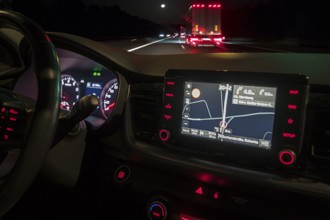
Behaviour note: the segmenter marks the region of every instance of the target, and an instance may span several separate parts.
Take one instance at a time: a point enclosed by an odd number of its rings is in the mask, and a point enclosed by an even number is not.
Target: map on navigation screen
[[[275,111],[276,87],[265,87],[245,85],[236,85],[228,83],[212,83],[190,82],[185,82],[183,106],[182,111],[182,119],[181,134],[217,140],[232,143],[267,149],[271,149],[271,145],[273,130]]]

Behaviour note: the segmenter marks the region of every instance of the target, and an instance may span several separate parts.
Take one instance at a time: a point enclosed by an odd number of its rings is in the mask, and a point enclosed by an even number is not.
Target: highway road
[[[320,52],[329,53],[329,49],[324,51],[319,49],[307,48],[300,47],[292,45],[275,43],[257,42],[252,40],[242,39],[230,39],[225,41],[221,47],[192,47],[185,44],[185,39],[173,38],[135,38],[131,39],[115,40],[103,42],[114,47],[120,48],[132,53],[138,54],[149,55],[183,54],[210,53],[233,52],[275,52],[279,53],[298,52]]]

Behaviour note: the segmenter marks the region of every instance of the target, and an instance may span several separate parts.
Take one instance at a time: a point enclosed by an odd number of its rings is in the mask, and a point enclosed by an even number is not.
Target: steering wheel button
[[[9,112],[9,114],[18,115],[19,113],[19,111],[14,109],[10,109]]]
[[[17,118],[13,117],[10,117],[9,120],[12,121],[17,121]]]
[[[13,128],[9,127],[7,127],[6,130],[10,132],[13,132],[15,130]]]

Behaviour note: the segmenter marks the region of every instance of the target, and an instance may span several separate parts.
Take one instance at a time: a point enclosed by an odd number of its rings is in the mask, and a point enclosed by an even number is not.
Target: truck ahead
[[[221,4],[202,4],[193,4],[189,9],[189,13],[191,24],[191,33],[186,39],[186,43],[192,46],[207,46],[211,45],[215,46],[219,46],[223,43],[224,38],[221,31]]]

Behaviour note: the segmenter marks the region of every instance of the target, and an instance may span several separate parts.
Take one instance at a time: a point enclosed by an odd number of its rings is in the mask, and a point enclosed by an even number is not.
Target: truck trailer
[[[191,46],[221,46],[224,39],[221,29],[221,4],[207,4],[201,3],[203,4],[193,4],[189,9],[189,16],[191,16],[191,19],[189,19],[191,22],[191,31],[186,38],[186,43]]]

